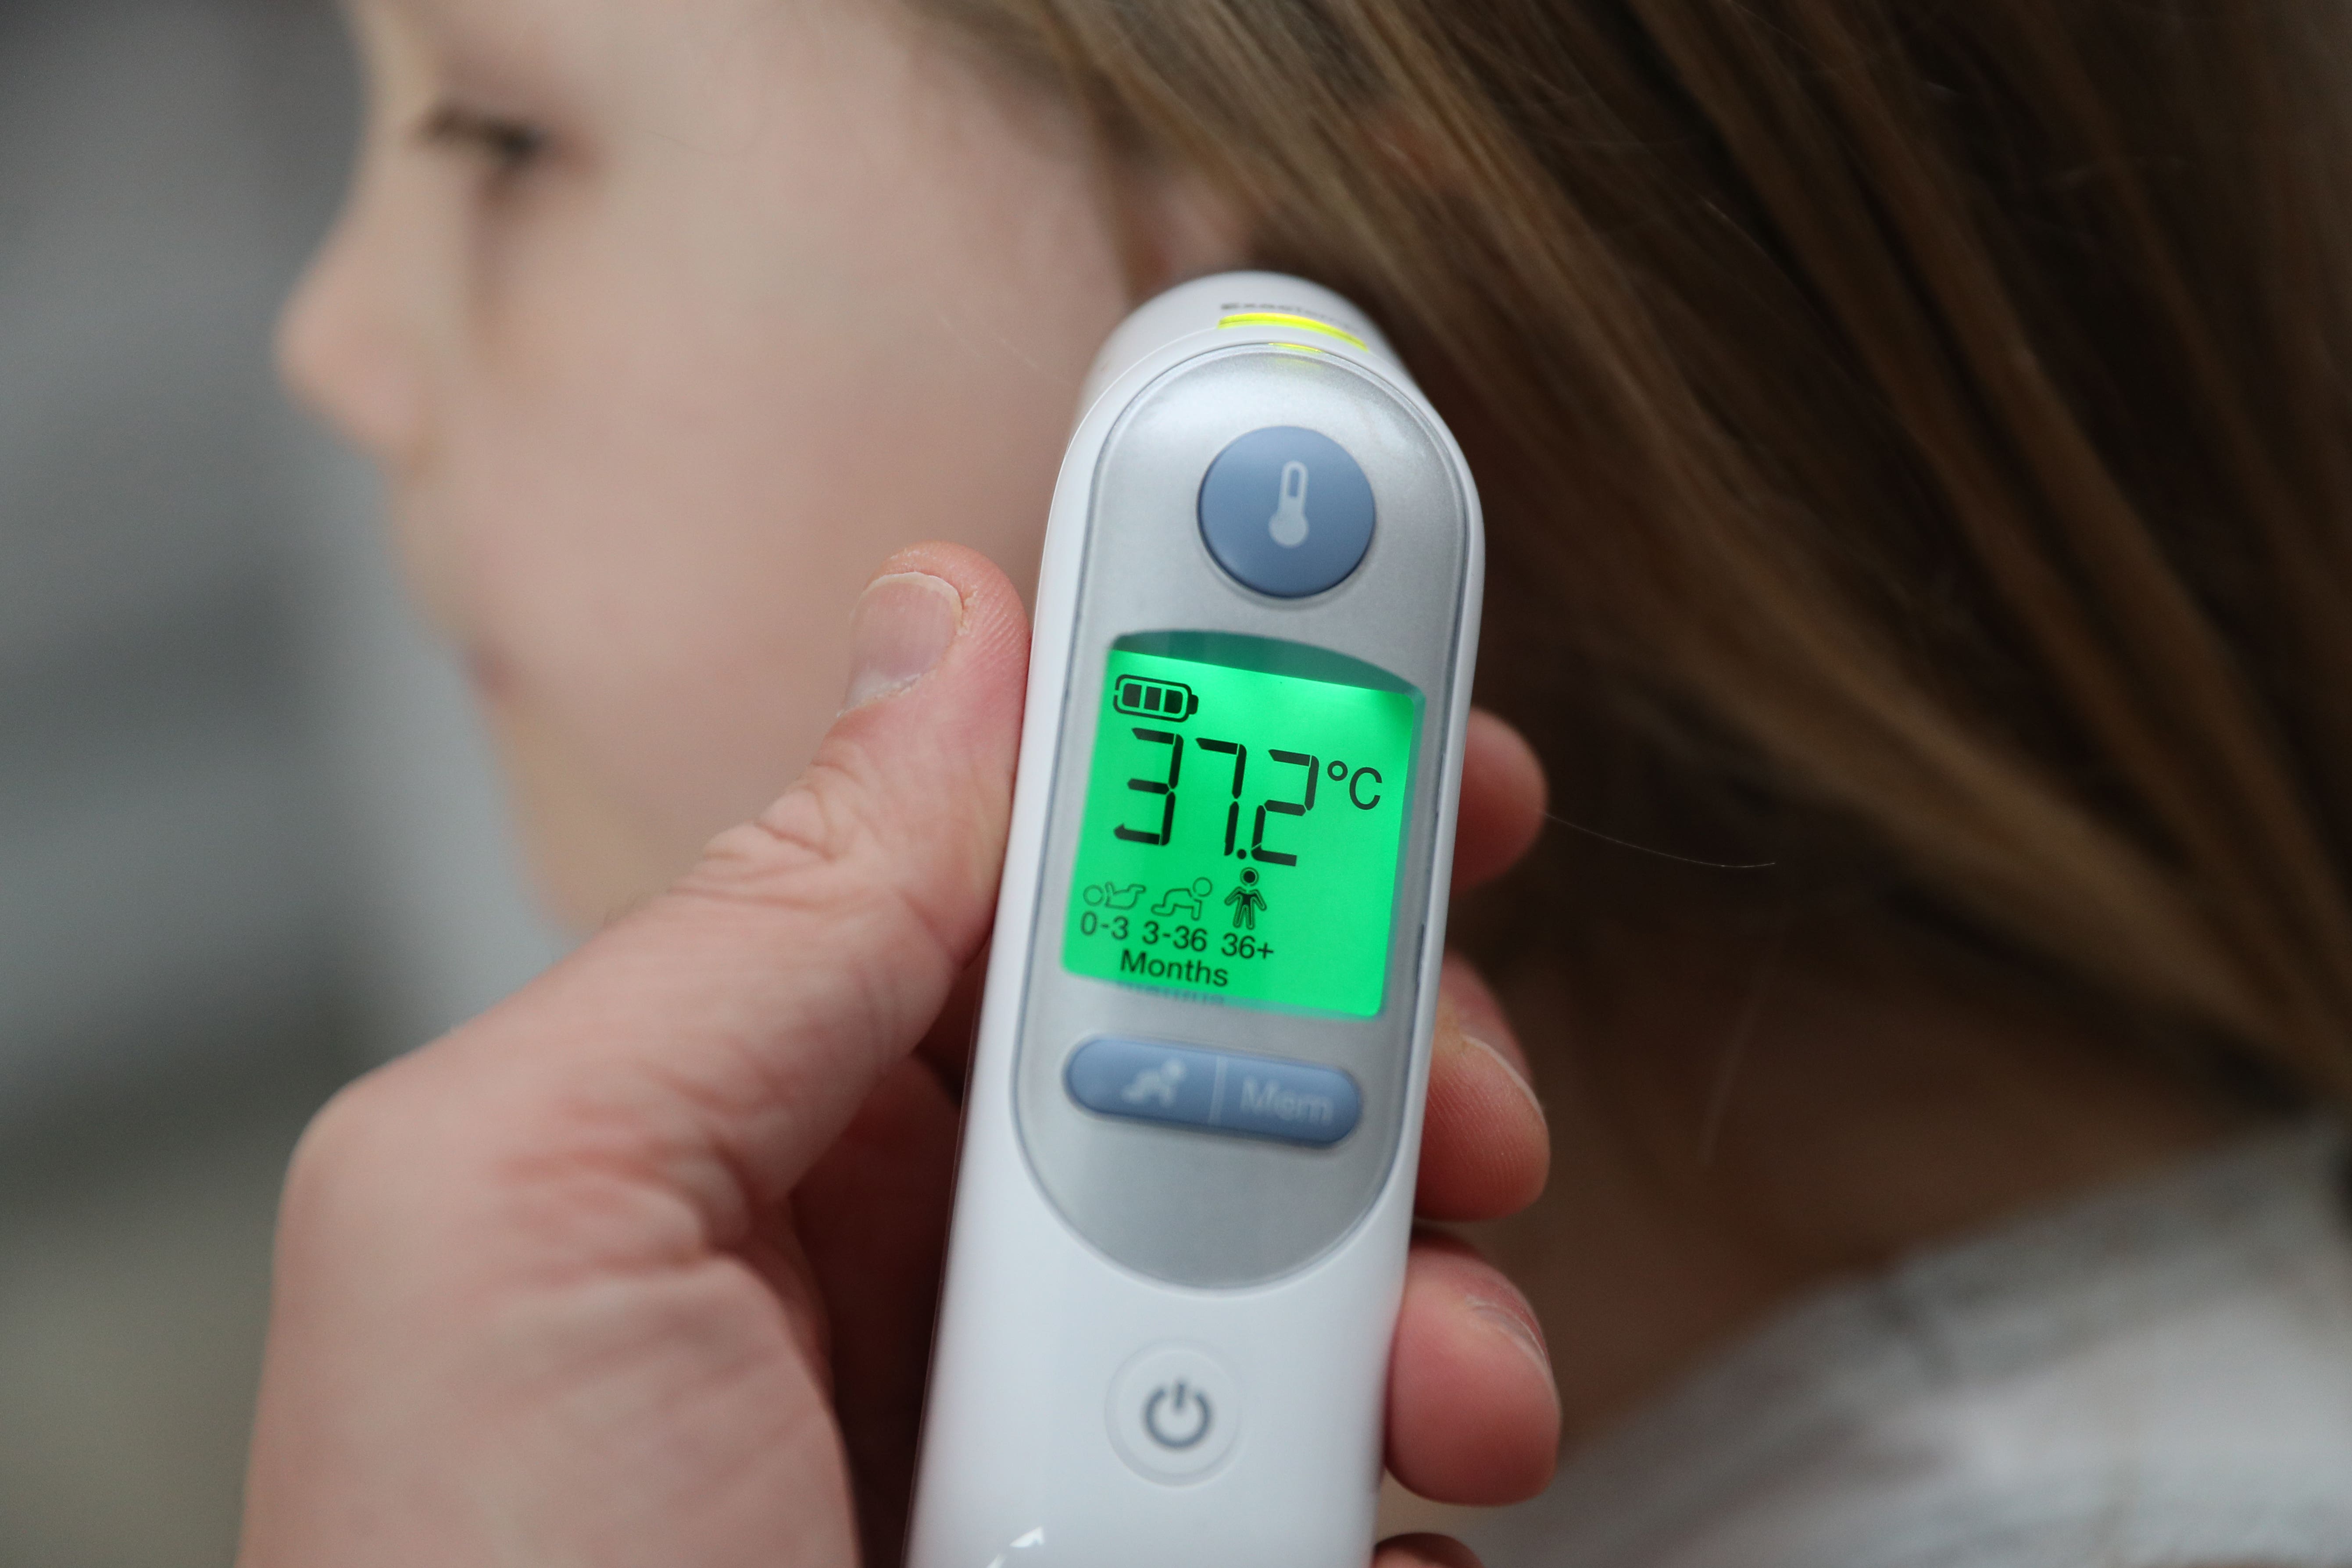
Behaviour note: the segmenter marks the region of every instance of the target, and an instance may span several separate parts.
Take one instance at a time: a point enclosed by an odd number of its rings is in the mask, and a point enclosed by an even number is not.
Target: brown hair
[[[1545,752],[1565,815],[1610,835],[1710,858],[1778,863],[1771,897],[1826,900],[1971,940],[2141,1020],[2221,1046],[2312,1091],[2352,1099],[2352,8],[2333,0],[945,0],[959,18],[1071,85],[1116,146],[1202,169],[1257,213],[1260,258],[1349,290],[1382,321],[1465,442],[1486,497],[1493,562],[1480,691]],[[1555,945],[1637,896],[1577,834],[1555,833],[1540,852],[1528,909]]]

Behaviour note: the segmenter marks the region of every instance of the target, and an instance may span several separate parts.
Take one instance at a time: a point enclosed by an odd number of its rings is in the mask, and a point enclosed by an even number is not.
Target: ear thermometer
[[[1052,506],[1041,577],[1012,831],[972,1072],[910,1542],[911,1568],[1364,1568],[1372,1545],[1388,1363],[1408,1244],[1483,578],[1479,502],[1454,441],[1374,327],[1339,295],[1286,276],[1239,272],[1188,283],[1143,306],[1111,336],[1091,375]]]

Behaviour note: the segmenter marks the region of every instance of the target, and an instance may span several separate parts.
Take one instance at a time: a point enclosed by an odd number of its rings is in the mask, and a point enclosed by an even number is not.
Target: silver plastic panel
[[[1305,1266],[1343,1238],[1374,1203],[1395,1161],[1408,1094],[1421,967],[1470,548],[1467,500],[1445,445],[1410,403],[1366,370],[1314,352],[1255,345],[1205,354],[1171,370],[1137,397],[1109,435],[1097,467],[1027,980],[1015,1075],[1015,1109],[1024,1149],[1039,1182],[1072,1226],[1115,1262],[1173,1284],[1233,1288],[1268,1280]],[[1413,685],[1425,699],[1382,1010],[1370,1019],[1279,1012],[1078,977],[1062,966],[1063,928],[1108,649],[1120,636],[1166,630],[1223,631],[1316,645],[1367,661]],[[1283,424],[1328,434],[1352,453],[1372,483],[1378,528],[1362,567],[1338,587],[1308,600],[1276,600],[1244,588],[1217,567],[1200,534],[1195,506],[1207,467],[1239,435]],[[1254,1142],[1091,1114],[1071,1101],[1063,1077],[1072,1051],[1105,1034],[1184,1043],[1342,1068],[1362,1087],[1362,1120],[1349,1138],[1326,1150]]]

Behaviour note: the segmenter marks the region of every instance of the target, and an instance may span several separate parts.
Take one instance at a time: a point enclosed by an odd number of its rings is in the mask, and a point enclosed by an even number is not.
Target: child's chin
[[[530,881],[545,912],[561,926],[578,932],[591,931],[652,897],[688,868],[677,857],[666,854],[624,804],[601,788],[558,735],[510,703],[486,701],[483,705],[495,740]]]

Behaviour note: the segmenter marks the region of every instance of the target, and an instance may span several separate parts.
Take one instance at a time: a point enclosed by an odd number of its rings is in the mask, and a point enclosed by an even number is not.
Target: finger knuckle
[[[297,1229],[307,1223],[331,1224],[360,1204],[397,1190],[402,1150],[414,1156],[416,1142],[396,1065],[370,1074],[341,1089],[312,1118],[298,1142],[289,1164],[282,1206],[284,1226]]]
[[[802,779],[755,817],[712,838],[685,886],[688,890],[715,897],[794,907],[852,900],[879,886],[881,837],[872,817],[871,795],[854,763],[836,752],[820,757]]]
[[[753,819],[716,837],[677,891],[688,899],[794,920],[835,954],[843,979],[870,993],[877,1016],[889,1015],[910,965],[951,968],[958,963],[960,933],[937,918],[919,892],[921,868],[907,863],[932,852],[889,821],[882,805],[887,797],[866,758],[854,748],[829,744],[802,780]]]

